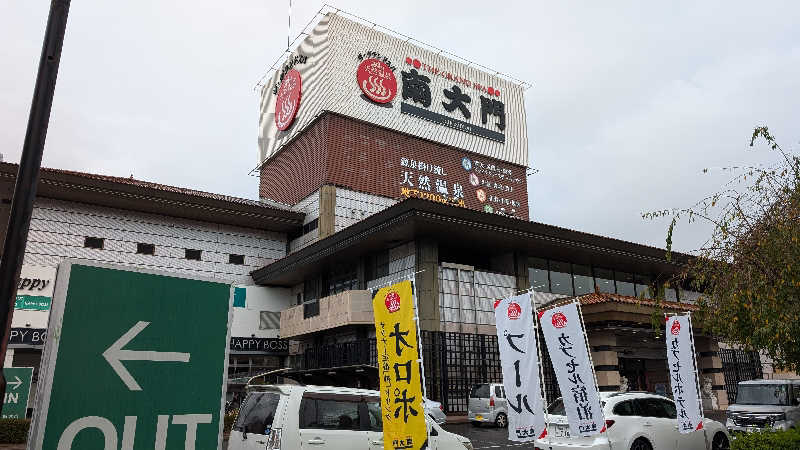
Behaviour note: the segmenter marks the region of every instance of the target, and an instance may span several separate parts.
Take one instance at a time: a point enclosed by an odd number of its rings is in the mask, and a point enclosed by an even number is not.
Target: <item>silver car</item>
[[[504,428],[508,426],[507,403],[503,385],[499,383],[483,383],[476,385],[471,389],[468,402],[468,418],[474,426],[479,426],[483,423],[488,423],[493,424],[498,427]]]

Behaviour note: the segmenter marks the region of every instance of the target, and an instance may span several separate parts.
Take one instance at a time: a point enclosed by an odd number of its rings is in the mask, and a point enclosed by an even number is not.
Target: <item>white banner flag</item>
[[[605,431],[605,421],[593,369],[590,360],[580,316],[576,302],[540,312],[540,323],[564,403],[571,435],[591,436]]]
[[[528,442],[544,437],[546,430],[538,364],[538,356],[535,331],[533,327],[533,312],[529,293],[514,297],[496,301],[494,306],[503,379],[507,400],[509,425],[508,432],[510,441]]]
[[[666,318],[666,337],[667,355],[670,372],[670,381],[677,411],[678,429],[681,434],[703,429],[701,405],[697,386],[697,369],[696,371],[693,337],[691,331],[690,317],[686,315],[677,315]]]

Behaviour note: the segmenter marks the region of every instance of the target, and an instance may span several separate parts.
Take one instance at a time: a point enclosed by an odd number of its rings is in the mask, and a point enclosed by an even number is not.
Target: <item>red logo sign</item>
[[[301,97],[301,78],[299,72],[295,69],[291,69],[285,76],[281,84],[276,97],[275,116],[275,121],[277,128],[281,131],[286,130],[292,123],[299,108]]]
[[[387,309],[390,313],[394,313],[400,309],[400,297],[398,293],[393,290],[386,295],[385,300],[385,305]]]
[[[511,302],[508,307],[507,311],[507,315],[510,320],[516,320],[520,317],[522,312],[521,307],[518,303],[512,302]]]
[[[670,330],[671,334],[675,335],[679,335],[681,326],[678,320],[675,320],[672,325]]]
[[[397,92],[397,81],[393,72],[385,63],[377,59],[371,58],[363,61],[359,66],[356,74],[359,87],[368,98],[374,102],[383,104],[392,101]]]
[[[567,320],[566,316],[562,313],[560,312],[556,312],[558,313],[553,314],[551,321],[552,321],[552,325],[556,328],[564,328],[567,324]]]

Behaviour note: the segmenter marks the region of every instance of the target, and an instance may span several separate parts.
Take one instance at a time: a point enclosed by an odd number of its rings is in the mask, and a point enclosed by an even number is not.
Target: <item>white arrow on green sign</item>
[[[45,347],[39,393],[28,448],[131,450],[177,450],[221,448],[221,440],[232,294],[232,286],[218,281],[111,266],[66,262],[59,266],[51,310],[50,336]]]
[[[30,367],[9,367],[2,369],[7,382],[6,391],[2,407],[2,418],[20,418],[24,419],[26,416],[33,372],[34,368]]]

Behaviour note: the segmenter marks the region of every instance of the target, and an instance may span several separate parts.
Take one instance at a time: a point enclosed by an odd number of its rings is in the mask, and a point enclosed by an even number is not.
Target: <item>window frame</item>
[[[85,236],[84,243],[84,248],[96,249],[100,249],[100,250],[104,249],[105,239],[100,237],[90,236]],[[99,242],[99,246],[91,244],[94,242]]]
[[[229,254],[228,264],[239,265],[244,265],[245,263],[245,255],[239,254]]]
[[[136,254],[151,255],[155,255],[155,244],[150,243],[146,243],[138,242],[137,245]]]
[[[202,261],[202,250],[196,249],[187,249],[189,248],[185,249],[185,259],[188,260]],[[194,255],[195,251],[197,256],[195,259]]]

